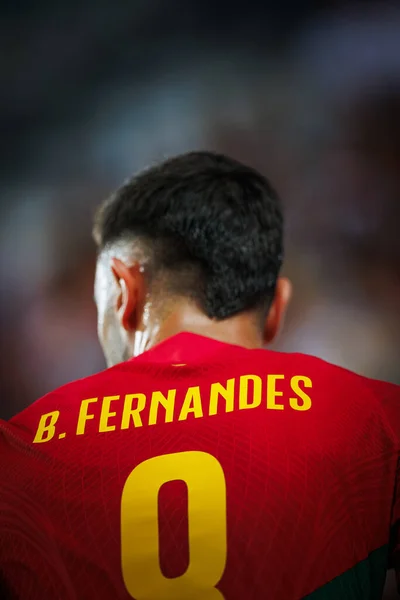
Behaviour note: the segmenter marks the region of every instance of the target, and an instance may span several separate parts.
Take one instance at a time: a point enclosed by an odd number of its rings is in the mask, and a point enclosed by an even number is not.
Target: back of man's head
[[[209,318],[219,320],[228,318],[240,312],[256,309],[265,314],[272,300],[283,256],[283,222],[280,201],[268,180],[255,170],[225,156],[208,152],[193,152],[172,158],[133,177],[100,207],[95,219],[94,236],[100,252],[118,243],[130,243],[141,246],[143,252],[148,255],[148,270],[149,284],[161,278],[168,285],[168,295],[190,298]]]

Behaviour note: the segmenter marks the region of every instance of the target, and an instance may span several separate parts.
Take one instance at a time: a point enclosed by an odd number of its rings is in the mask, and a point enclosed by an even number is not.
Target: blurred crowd
[[[284,49],[262,52],[217,48],[197,52],[189,43],[186,59],[171,61],[161,76],[158,70],[136,81],[126,74],[97,90],[88,113],[35,134],[27,151],[29,158],[7,178],[3,178],[0,229],[1,345],[0,417],[8,418],[54,387],[103,369],[105,364],[96,337],[96,317],[93,293],[95,250],[91,238],[91,218],[96,205],[133,172],[167,156],[192,149],[218,149],[263,171],[282,195],[287,220],[285,273],[294,281],[294,297],[282,335],[274,347],[279,350],[310,353],[363,374],[400,383],[400,11],[383,3],[326,10],[306,20],[293,32]]]

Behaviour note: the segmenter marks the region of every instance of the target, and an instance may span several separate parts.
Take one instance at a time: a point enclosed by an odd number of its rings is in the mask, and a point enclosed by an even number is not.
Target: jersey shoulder
[[[52,466],[53,456],[43,451],[43,444],[37,442],[35,436],[43,423],[42,441],[46,441],[46,429],[50,432],[53,424],[61,415],[63,423],[76,423],[79,409],[83,400],[110,393],[114,393],[118,388],[118,382],[122,373],[128,371],[134,378],[137,370],[133,365],[134,361],[128,361],[129,365],[122,363],[93,375],[70,382],[46,394],[18,413],[8,421],[0,420],[0,479],[4,482],[9,482],[9,486],[3,484],[0,491],[1,500],[5,503],[6,497],[12,498],[16,493],[17,488],[26,487],[36,480]]]
[[[312,372],[323,377],[328,381],[335,380],[340,385],[347,384],[369,391],[376,399],[381,401],[399,399],[400,397],[400,386],[393,383],[371,378],[357,373],[338,365],[333,364],[321,358],[306,354],[301,353],[273,352],[266,350],[262,350],[258,352],[265,354],[265,360],[269,362],[269,355],[273,354],[279,358],[276,360],[284,360],[287,366],[308,368]]]
[[[387,427],[400,450],[400,386],[395,384],[378,380],[367,379],[365,383],[369,388],[374,396],[379,409],[385,419]]]
[[[55,407],[65,410],[73,407],[74,401],[82,400],[85,396],[89,397],[99,391],[110,386],[114,388],[122,376],[128,372],[135,377],[140,377],[142,371],[133,359],[101,371],[95,374],[69,382],[49,392],[41,397],[11,418],[8,422],[11,426],[25,422],[30,420],[31,415],[42,414],[48,409],[53,411]]]
[[[360,399],[362,403],[371,403],[375,409],[382,417],[388,428],[396,439],[400,439],[400,386],[393,383],[371,378],[357,374],[341,367],[332,365],[325,363],[327,369],[330,369],[333,377],[343,381],[348,381],[354,388],[360,391]]]
[[[393,383],[370,378],[337,365],[332,364],[320,358],[300,353],[289,353],[273,352],[266,350],[260,350],[258,359],[271,373],[271,368],[275,369],[279,364],[279,368],[287,374],[306,375],[312,379],[315,394],[318,390],[324,397],[326,407],[331,407],[330,399],[338,405],[350,408],[359,409],[359,414],[375,414],[384,425],[391,438],[400,442],[400,386]]]

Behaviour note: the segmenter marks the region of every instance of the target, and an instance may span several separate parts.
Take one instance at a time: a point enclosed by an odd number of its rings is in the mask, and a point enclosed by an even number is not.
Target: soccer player
[[[397,476],[400,434],[400,393],[396,386],[362,377],[307,355],[279,353],[263,349],[277,334],[292,290],[289,281],[279,276],[283,253],[281,205],[269,182],[256,171],[226,157],[203,151],[179,156],[139,174],[117,191],[99,210],[93,231],[98,248],[95,294],[98,311],[98,334],[110,367],[102,373],[71,383],[49,394],[1,426],[0,571],[5,594],[17,599],[134,600],[371,600],[381,598],[388,566],[395,564],[400,507]]]

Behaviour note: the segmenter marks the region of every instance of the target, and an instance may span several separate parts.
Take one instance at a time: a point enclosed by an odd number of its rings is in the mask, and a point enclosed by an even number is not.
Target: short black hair
[[[150,270],[153,274],[166,273],[170,292],[191,297],[210,318],[222,320],[240,312],[257,308],[267,311],[274,294],[276,282],[283,259],[283,219],[280,200],[268,180],[255,170],[221,154],[203,151],[179,155],[139,173],[114,193],[97,211],[94,227],[94,238],[100,251],[118,241],[134,239],[144,244],[151,253]]]

